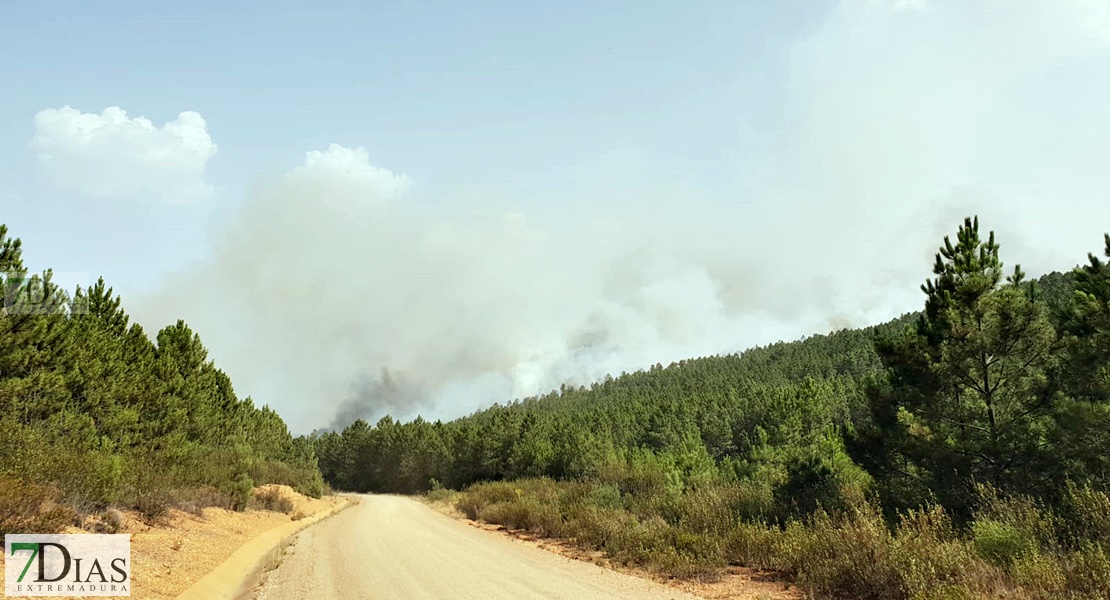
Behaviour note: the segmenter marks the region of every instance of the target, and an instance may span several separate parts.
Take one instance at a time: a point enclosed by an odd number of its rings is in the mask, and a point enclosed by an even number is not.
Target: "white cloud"
[[[355,188],[373,189],[381,197],[396,197],[408,191],[411,183],[408,177],[403,174],[397,175],[386,169],[370,164],[369,154],[364,147],[349,148],[333,143],[324,151],[310,151],[306,153],[305,164],[294,169],[289,175],[291,179],[306,182],[322,182],[334,184],[340,182]]]
[[[205,164],[218,150],[208,134],[205,120],[197,112],[182,112],[173,120],[158,128],[148,119],[141,117],[130,118],[120,107],[107,107],[101,114],[83,113],[67,105],[59,109],[47,109],[39,112],[34,119],[36,133],[31,142],[31,147],[44,174],[59,188],[78,192],[100,199],[125,199],[135,198],[185,203],[207,200],[213,189],[205,180]]]

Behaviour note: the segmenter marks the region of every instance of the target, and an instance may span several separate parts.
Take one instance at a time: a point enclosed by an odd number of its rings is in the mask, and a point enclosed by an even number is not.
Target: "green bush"
[[[509,482],[494,482],[474,485],[467,489],[465,493],[460,496],[456,505],[469,519],[478,519],[480,510],[484,507],[499,502],[512,502],[518,497],[514,487]]]
[[[650,566],[658,561],[660,553],[669,550],[672,527],[659,517],[643,521],[633,518],[625,513],[608,513],[609,522],[591,518],[580,522],[580,534],[585,534],[597,540],[596,547],[604,550],[613,558],[623,563]],[[600,512],[593,515],[605,518],[607,513]],[[591,533],[584,530],[589,526],[595,530]]]
[[[584,499],[592,505],[601,509],[615,510],[623,508],[621,493],[620,489],[616,486],[611,484],[600,484],[590,490]]]
[[[595,549],[605,549],[614,540],[621,525],[620,512],[600,509],[592,505],[584,504],[576,507],[567,517],[568,521],[565,528],[567,537],[588,548]]]
[[[427,499],[432,502],[445,502],[454,503],[458,496],[458,492],[444,488],[436,488],[438,489],[433,489],[426,494]]]
[[[975,549],[978,554],[989,561],[1000,566],[1012,566],[1018,559],[1036,553],[1036,542],[1017,527],[1006,523],[986,519],[974,522],[972,528],[972,536]]]
[[[153,454],[145,459],[136,455],[126,457],[124,461],[124,473],[121,484],[120,502],[123,506],[137,509],[146,520],[155,520],[164,516],[171,506],[176,505],[179,488],[170,466],[165,464],[161,457]]]
[[[773,487],[765,481],[746,480],[733,485],[734,494],[733,505],[738,516],[746,521],[753,522],[768,522],[775,510],[774,494]]]
[[[528,529],[530,518],[528,507],[514,500],[506,502],[497,502],[484,506],[479,510],[478,519],[490,523],[503,525],[510,529]]]
[[[245,510],[252,495],[254,484],[250,476],[245,473],[241,473],[237,475],[228,488],[231,498],[231,509],[235,511],[241,511]]]
[[[990,486],[977,486],[980,507],[975,512],[975,521],[988,521],[1006,525],[1006,530],[1014,530],[1013,536],[1021,543],[1027,545],[1033,550],[1040,548],[1051,551],[1057,547],[1057,515],[1043,507],[1040,502],[1027,496],[1013,495],[1004,496]]]
[[[483,484],[475,486],[460,494],[455,505],[470,518],[503,525],[512,529],[523,529],[549,536],[561,536],[566,532],[561,514],[558,490],[556,484],[548,479],[519,480],[511,484]]]

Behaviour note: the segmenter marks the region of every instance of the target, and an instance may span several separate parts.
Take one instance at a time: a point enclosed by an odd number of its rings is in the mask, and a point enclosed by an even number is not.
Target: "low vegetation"
[[[293,514],[296,508],[294,503],[290,497],[282,492],[280,488],[270,487],[269,488],[258,490],[251,496],[248,506],[259,509],[288,514]]]
[[[247,506],[254,486],[267,483],[287,484],[315,498],[325,491],[311,440],[291,436],[283,420],[272,410],[235,395],[229,378],[210,361],[199,337],[182,321],[162,329],[152,341],[138,324],[130,324],[119,297],[102,280],[69,293],[53,284],[50,272],[30,276],[23,265],[21,242],[8,236],[6,227],[0,225],[0,383],[0,534],[57,531],[86,514],[105,514],[113,507],[136,510],[154,520],[174,506],[193,510],[212,505],[241,510]]]
[[[731,563],[776,570],[817,598],[902,599],[1013,598],[1110,599],[1110,266],[1092,255],[1083,267],[1029,281],[1018,266],[1005,275],[994,235],[980,238],[978,220],[966,219],[954,242],[946,238],[925,286],[925,309],[882,325],[753,349],[741,354],[688,360],[499,406],[450,422],[357,421],[342,431],[313,436],[325,480],[340,489],[431,494],[452,500],[468,517],[528,530],[606,552],[611,558],[673,576],[712,573]]]
[[[831,511],[820,509],[804,517],[762,518],[752,515],[750,488],[721,482],[703,484],[674,496],[663,486],[633,494],[619,491],[628,483],[620,478],[573,482],[535,479],[477,484],[449,498],[467,517],[568,541],[589,549],[601,550],[620,563],[648,568],[663,576],[682,577],[716,573],[729,564],[776,570],[817,598],[934,599],[965,598],[1053,598],[1098,599],[1110,597],[1109,531],[1092,524],[1106,521],[1109,495],[1087,488],[1069,487],[1058,513],[1038,507],[1030,498],[1003,499],[983,487],[975,519],[960,527],[939,504],[904,512],[891,524],[873,500]]]

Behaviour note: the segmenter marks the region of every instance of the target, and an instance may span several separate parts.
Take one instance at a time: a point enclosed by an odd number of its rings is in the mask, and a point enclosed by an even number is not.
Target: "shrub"
[[[457,500],[458,492],[449,489],[441,488],[430,490],[426,495],[427,499],[432,502],[453,502]]]
[[[791,518],[802,518],[814,514],[820,509],[831,514],[839,514],[864,503],[866,491],[871,487],[871,477],[848,457],[839,441],[827,439],[814,453],[795,458],[787,464],[785,481],[774,490],[774,505],[782,522]]]
[[[616,512],[600,509],[590,504],[579,504],[567,516],[568,521],[565,528],[565,535],[583,546],[593,549],[602,549],[607,547],[615,537],[621,524]]]
[[[247,506],[253,492],[254,484],[250,476],[245,473],[240,473],[232,482],[228,488],[231,498],[231,504],[230,508],[235,511],[243,511]]]
[[[1070,548],[1080,548],[1088,542],[1098,543],[1104,547],[1110,547],[1110,494],[1093,489],[1088,484],[1081,487],[1072,482],[1068,482],[1060,507],[1057,511],[1058,519],[1056,520],[1059,539]]]
[[[1039,553],[1028,553],[1014,560],[1009,570],[1012,574],[1013,581],[1020,587],[1035,593],[1041,598],[1061,598],[1066,597],[1067,579],[1057,556]]]
[[[940,506],[932,506],[920,510],[907,512],[901,516],[895,535],[892,559],[903,589],[908,598],[917,600],[971,598],[976,593],[987,593],[1000,576],[997,570],[981,561],[967,543],[959,538],[947,513]]]
[[[215,487],[206,485],[177,492],[176,503],[182,510],[191,506],[199,517],[203,513],[203,508],[214,507],[225,509],[231,509],[231,498],[226,490],[221,490]]]
[[[123,529],[124,525],[123,515],[118,509],[109,509],[104,513],[103,522],[106,533],[117,533]]]
[[[747,480],[733,486],[733,505],[738,517],[750,522],[769,522],[769,518],[774,514],[774,495],[773,486],[763,481]]]
[[[620,489],[616,486],[611,484],[600,484],[589,491],[584,499],[594,506],[603,509],[608,509],[613,510],[623,508]]]
[[[743,491],[735,486],[711,485],[697,488],[682,496],[680,511],[682,515],[680,525],[686,530],[706,536],[723,537],[737,522],[743,510],[742,505],[747,499],[742,496]]]
[[[172,502],[168,495],[158,490],[140,490],[132,495],[132,500],[131,504],[141,515],[148,522],[157,520],[166,515]]]
[[[671,526],[659,517],[643,521],[638,520],[622,513],[611,513],[607,521],[595,518],[582,521],[580,531],[596,539],[598,548],[606,550],[614,559],[627,564],[638,564],[658,567],[660,554],[671,548]],[[591,516],[605,518],[606,512],[595,512]],[[592,527],[595,532],[586,532],[585,527]]]
[[[282,493],[282,489],[275,487],[270,487],[253,492],[251,496],[248,505],[252,508],[287,514],[291,514],[295,509],[294,503],[289,497]]]
[[[0,542],[8,533],[57,533],[73,520],[75,513],[69,508],[57,503],[58,494],[56,490],[43,485],[31,483],[16,478],[4,477],[0,479]]]
[[[156,454],[145,458],[136,454],[125,457],[123,464],[123,474],[119,498],[120,505],[137,509],[145,520],[152,521],[163,517],[171,506],[177,504],[180,491],[175,479],[172,468],[161,456]]]
[[[288,485],[301,494],[318,499],[325,493],[325,484],[321,474],[318,469],[292,465],[285,462],[268,460],[249,463],[248,473],[256,485],[271,484]]]
[[[845,516],[836,516],[820,511],[808,524],[800,521],[790,521],[784,532],[785,539],[782,548],[787,572],[795,575],[799,584],[821,594],[832,597],[897,599],[906,597],[902,582],[891,561],[894,539],[876,506],[868,506]]]
[[[548,479],[520,480],[511,484],[483,484],[473,487],[460,495],[455,505],[470,518],[503,525],[515,529],[524,529],[544,535],[561,536],[565,530],[560,508],[559,496],[556,484]]]
[[[1077,550],[1066,556],[1063,565],[1064,576],[1066,583],[1065,587],[1072,593],[1074,598],[1088,598],[1092,600],[1110,600],[1110,553],[1104,545],[1098,543],[1086,542]]]
[[[503,525],[510,529],[527,529],[530,521],[527,507],[515,501],[497,502],[482,507],[478,513],[478,519],[490,523]]]
[[[784,537],[781,531],[776,527],[771,527],[761,523],[740,522],[727,533],[724,542],[724,551],[726,559],[730,562],[744,566],[762,569],[781,569],[780,552],[780,542]]]
[[[510,502],[516,499],[517,495],[512,486],[505,482],[493,482],[473,485],[469,488],[459,498],[456,507],[471,519],[478,519],[481,508],[498,502]]]
[[[565,482],[538,479],[477,485],[458,494],[457,504],[484,520],[571,539],[582,547],[604,551],[613,560],[675,578],[715,572],[728,563],[778,571],[796,583],[811,597],[851,600],[974,600],[989,598],[1020,600],[1110,600],[1110,560],[1103,539],[1105,493],[1075,487],[1059,517],[1027,497],[1001,497],[989,489],[982,489],[980,507],[968,529],[959,529],[942,507],[934,505],[893,515],[898,521],[892,527],[877,503],[861,501],[847,494],[839,512],[822,511],[784,521],[763,521],[758,507],[767,496],[771,485],[748,480],[737,483],[699,483],[679,495],[652,488],[645,497],[620,493],[618,484],[594,480]],[[1061,544],[1056,532],[1066,532],[1075,543]]]
[[[1005,567],[1013,565],[1018,559],[1036,553],[1036,542],[1020,529],[1012,525],[989,519],[973,522],[972,531],[973,544],[978,554],[994,564]]]
[[[990,521],[1006,525],[1006,529],[1016,530],[1012,535],[1020,539],[1020,543],[1028,545],[1034,550],[1039,547],[1048,550],[1054,550],[1057,544],[1057,533],[1056,516],[1050,511],[1044,509],[1037,500],[1026,496],[1003,496],[990,486],[978,486],[976,491],[979,497],[979,507],[975,514],[975,521]],[[1000,533],[1001,528],[993,528]]]

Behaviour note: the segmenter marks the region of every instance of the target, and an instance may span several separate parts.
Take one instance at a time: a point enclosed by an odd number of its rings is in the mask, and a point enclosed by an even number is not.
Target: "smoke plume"
[[[419,190],[420,174],[403,175],[376,164],[365,149],[336,146],[308,153],[302,166],[257,185],[234,215],[213,232],[212,258],[173,277],[132,311],[145,323],[164,324],[179,316],[189,321],[242,391],[276,407],[298,432],[383,416],[451,418],[490,404],[687,357],[725,352],[842,327],[871,324],[921,307],[919,284],[929,275],[935,247],[968,215],[979,214],[984,227],[998,230],[1004,261],[1022,263],[1031,274],[1069,267],[1099,245],[1109,219],[1107,154],[1110,113],[1106,109],[1110,10],[1093,2],[973,2],[851,0],[842,3],[819,29],[782,47],[786,74],[781,108],[788,127],[766,157],[767,167],[735,195],[696,201],[667,193],[605,197],[606,214],[579,210],[549,223],[528,214],[485,210],[482,206],[437,216]],[[639,175],[650,182],[650,160]]]

